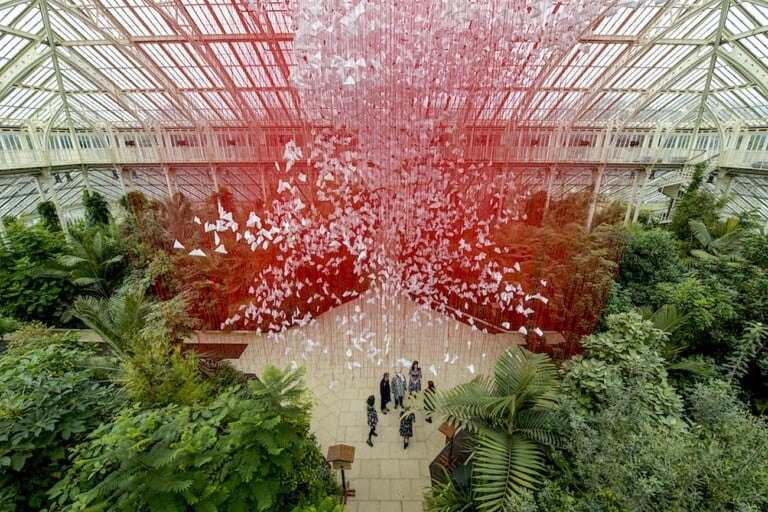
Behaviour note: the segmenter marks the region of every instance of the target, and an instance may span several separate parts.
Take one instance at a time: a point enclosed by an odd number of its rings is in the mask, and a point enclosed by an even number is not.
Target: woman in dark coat
[[[408,449],[407,448],[409,444],[409,440],[413,435],[413,424],[415,420],[415,414],[411,411],[411,407],[409,404],[402,413],[400,417],[400,425],[399,430],[400,436],[404,438],[404,449]]]
[[[388,410],[387,405],[391,400],[390,385],[389,374],[385,373],[380,383],[381,408],[382,414],[386,414],[390,411]]]
[[[369,435],[368,434],[367,444],[372,447],[373,445],[372,440],[372,436],[377,436],[376,428],[378,421],[378,417],[377,413],[375,409],[375,397],[372,395],[370,395],[367,400],[367,406],[366,410],[367,414],[367,423],[370,428]]]

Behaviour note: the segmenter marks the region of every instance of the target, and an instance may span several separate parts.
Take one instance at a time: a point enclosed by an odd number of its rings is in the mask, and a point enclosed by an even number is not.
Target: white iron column
[[[586,223],[586,230],[589,231],[596,211],[599,193],[604,173],[604,166],[600,166],[592,170],[592,182],[593,190]]]

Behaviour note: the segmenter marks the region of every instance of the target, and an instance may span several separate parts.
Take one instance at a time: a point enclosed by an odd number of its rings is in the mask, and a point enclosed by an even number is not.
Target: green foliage
[[[85,216],[87,224],[90,227],[104,226],[108,224],[111,216],[108,205],[103,195],[98,192],[90,194],[87,189],[83,189],[83,203],[85,210]]]
[[[697,220],[703,223],[707,228],[711,229],[717,224],[725,199],[718,200],[708,191],[702,188],[704,169],[704,165],[699,163],[694,171],[694,175],[681,200],[676,204],[671,217],[669,227],[681,244],[681,254],[688,254],[693,245],[696,241],[696,237],[691,228],[690,220]]]
[[[608,317],[608,331],[598,334],[593,334],[583,341],[585,355],[573,357],[563,384],[564,391],[573,397],[583,410],[592,411],[601,409],[610,397],[618,393],[630,393],[634,396],[636,409],[660,420],[678,416],[682,407],[682,402],[668,383],[664,357],[660,356],[666,340],[666,334],[649,321],[643,320],[639,313],[631,312]]]
[[[11,333],[21,328],[23,325],[22,323],[12,318],[0,315],[0,342],[4,342],[4,336],[9,333]]]
[[[23,322],[40,321],[48,325],[62,325],[61,316],[72,300],[75,294],[75,286],[66,279],[46,277],[35,274],[34,270],[63,252],[66,243],[63,233],[59,232],[52,233],[39,224],[28,228],[17,221],[7,226],[5,239],[0,242],[0,314]]]
[[[602,407],[591,413],[575,412],[571,415],[571,441],[568,447],[567,458],[561,458],[563,469],[536,497],[541,511],[564,512],[610,511],[623,512],[670,510],[708,510],[685,507],[686,503],[696,503],[693,498],[698,468],[691,464],[690,455],[696,451],[698,439],[684,428],[684,424],[676,418],[661,422],[649,415],[646,409],[636,407],[636,389],[625,393],[613,391],[603,400]]]
[[[471,480],[471,476],[465,478],[457,477],[457,470],[467,468],[466,474],[471,475],[471,469],[467,466],[462,465],[456,468],[451,475],[447,475],[446,482],[439,484],[434,484],[427,493],[425,497],[426,510],[430,512],[478,512],[475,492],[470,484]]]
[[[51,232],[59,232],[63,230],[54,203],[50,201],[46,201],[38,204],[37,207],[37,211],[41,218],[41,221],[44,227]]]
[[[126,392],[131,402],[138,404],[144,409],[148,409],[173,404],[192,404],[207,396],[210,390],[199,371],[198,359],[194,352],[180,353],[173,349],[166,339],[159,336],[144,337],[138,336],[129,343],[128,351],[131,355],[123,360],[122,366],[123,372],[121,379],[125,386]]]
[[[70,347],[76,347],[79,343],[77,335],[69,332],[63,333],[56,333],[53,328],[50,328],[38,322],[32,322],[17,330],[12,341],[8,342],[8,352],[15,355],[21,355],[25,353],[43,348],[49,345],[60,345]]]
[[[693,389],[688,417],[660,423],[636,408],[633,394],[618,393],[605,402],[606,406],[592,414],[585,415],[574,410],[571,415],[572,435],[568,453],[557,454],[562,469],[535,497],[541,511],[551,512],[587,512],[595,511],[648,512],[662,510],[689,512],[707,511],[720,512],[739,510],[750,511],[767,510],[768,497],[768,424],[752,415],[734,396],[734,391],[724,381],[698,385]]]
[[[37,349],[26,350],[29,344],[25,343],[0,358],[0,381],[2,385],[0,396],[0,490],[0,507],[4,510],[42,510],[48,506],[46,492],[70,466],[68,450],[84,440],[87,434],[113,413],[120,402],[117,388],[107,381],[100,372],[90,366],[93,353],[85,348],[53,343],[43,344]]]
[[[685,324],[675,331],[673,336],[685,344],[694,347],[707,347],[707,340],[711,340],[715,331],[729,330],[729,323],[738,316],[734,306],[736,302],[736,292],[732,289],[726,287],[724,283],[709,279],[705,282],[699,277],[691,275],[675,283],[661,283],[654,294],[655,304],[668,304],[674,307],[687,318]]]
[[[750,230],[745,230],[742,236],[742,255],[747,261],[763,270],[768,270],[768,236],[762,231],[755,229]]]
[[[301,506],[296,507],[292,512],[343,512],[344,508],[341,504],[338,503],[338,499],[334,496],[328,496],[319,502],[320,503]]]
[[[619,267],[617,281],[629,296],[633,304],[638,305],[647,304],[657,284],[664,282],[673,282],[677,280],[681,268],[675,257],[677,253],[677,243],[670,232],[658,228],[644,229],[634,225],[628,238]]]
[[[762,419],[754,417],[745,406],[737,399],[735,390],[724,382],[714,382],[700,385],[692,393],[690,416],[701,430],[699,449],[701,463],[697,465],[704,483],[701,495],[704,499],[699,510],[768,510],[768,424]]]
[[[229,388],[209,404],[173,405],[144,411],[137,408],[127,410],[112,423],[104,425],[90,436],[90,441],[75,450],[75,466],[50,493],[60,511],[91,510],[130,511],[143,510],[181,511],[186,510],[274,511],[281,512],[314,504],[318,506],[335,484],[326,480],[330,473],[318,470],[326,464],[314,439],[309,432],[309,419],[301,372],[282,372],[270,367],[262,376],[261,382],[252,382],[250,394],[241,388]]]
[[[742,336],[740,341],[729,355],[724,365],[724,369],[726,372],[726,377],[738,384],[739,379],[743,378],[747,373],[749,369],[749,364],[755,361],[760,353],[765,350],[766,344],[768,337],[768,327],[760,323],[750,323]]]
[[[468,383],[437,393],[435,404],[436,413],[447,416],[450,422],[461,425],[476,435],[472,458],[472,484],[477,509],[483,511],[509,510],[523,488],[533,488],[541,480],[545,459],[544,447],[557,445],[560,441],[559,431],[563,424],[557,401],[557,369],[546,355],[532,353],[516,346],[506,350],[496,363],[493,376],[479,376]]]
[[[109,297],[120,286],[126,271],[125,259],[117,231],[104,228],[100,229],[71,230],[67,245],[62,253],[56,255],[55,262],[50,262],[40,267],[38,275],[68,280],[78,287],[80,294],[101,297]]]
[[[107,299],[81,296],[76,299],[71,310],[70,314],[82,321],[86,326],[94,331],[109,347],[115,356],[121,359],[125,359],[128,343],[134,338],[145,325],[150,308],[142,292],[131,286],[126,286],[114,295]]]

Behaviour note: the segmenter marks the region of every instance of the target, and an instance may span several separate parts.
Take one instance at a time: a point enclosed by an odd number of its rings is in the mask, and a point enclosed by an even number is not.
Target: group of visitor
[[[390,380],[389,373],[384,373],[379,388],[381,399],[381,412],[386,415],[389,411],[388,406],[394,396],[394,409],[401,408],[399,432],[404,441],[403,448],[408,449],[409,440],[413,435],[413,425],[415,421],[415,414],[412,410],[412,404],[404,405],[404,400],[406,388],[406,379],[399,368],[394,377]],[[368,446],[373,446],[372,437],[377,437],[376,428],[378,421],[378,414],[375,407],[375,395],[370,395],[367,400],[367,422],[370,429],[367,441]],[[409,398],[421,392],[422,372],[418,361],[414,361],[409,372],[407,387]],[[424,407],[427,415],[426,421],[432,424],[432,413],[434,409],[434,397],[435,387],[434,382],[430,380],[424,393]]]

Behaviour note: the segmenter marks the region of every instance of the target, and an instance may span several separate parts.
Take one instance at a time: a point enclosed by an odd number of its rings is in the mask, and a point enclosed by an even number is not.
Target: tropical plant
[[[76,317],[97,334],[118,358],[122,359],[126,357],[129,342],[145,327],[147,317],[150,311],[150,306],[142,291],[133,286],[126,286],[108,298],[100,298],[81,296],[77,298],[69,312],[72,316]]]
[[[15,355],[20,355],[30,351],[37,350],[49,345],[60,345],[70,347],[75,347],[80,343],[77,335],[71,332],[55,332],[53,328],[48,327],[39,322],[32,322],[22,326],[15,332],[13,339],[8,342],[8,352]]]
[[[702,187],[705,165],[700,164],[695,167],[693,176],[682,197],[673,210],[670,221],[669,227],[681,244],[682,250],[681,254],[688,254],[691,246],[695,239],[690,227],[689,221],[694,218],[702,222],[708,227],[712,227],[717,223],[720,212],[725,204],[726,198],[716,199],[712,193]]]
[[[535,487],[542,477],[545,465],[545,447],[558,445],[560,441],[559,431],[564,424],[557,402],[557,368],[546,355],[533,353],[515,346],[506,350],[496,362],[493,376],[479,376],[469,382],[437,394],[435,406],[436,414],[446,415],[449,421],[466,429],[473,434],[475,440],[472,457],[472,486],[478,510],[485,511],[510,510],[522,489]]]
[[[320,506],[336,486],[317,445],[309,430],[308,404],[302,383],[302,371],[281,371],[270,368],[263,373],[259,382],[251,382],[251,392],[241,387],[232,387],[207,404],[173,405],[143,411],[137,408],[125,410],[113,423],[104,425],[92,434],[89,441],[74,450],[76,469],[69,471],[50,493],[58,510],[66,512],[77,510],[109,510],[116,511],[161,510],[166,511],[211,510],[284,512],[311,505]]]
[[[72,230],[68,239],[68,244],[64,251],[55,257],[55,263],[48,263],[40,267],[38,275],[62,279],[67,279],[77,286],[82,295],[88,295],[100,297],[109,297],[121,284],[126,268],[118,234],[113,230],[102,229]]]
[[[476,496],[471,484],[471,470],[470,466],[464,465],[457,466],[449,475],[445,468],[441,468],[446,474],[446,483],[433,483],[432,487],[427,493],[425,497],[426,509],[430,512],[476,512],[478,509],[476,503]]]
[[[196,352],[187,352],[181,353],[173,348],[166,338],[161,335],[149,335],[147,336],[137,336],[128,342],[127,351],[130,355],[124,358],[121,365],[122,373],[118,379],[124,386],[128,398],[132,403],[137,404],[143,409],[157,408],[171,404],[192,404],[213,394],[214,390],[200,370],[199,361]]]
[[[722,380],[692,386],[687,416],[671,417],[661,423],[643,407],[638,407],[637,395],[642,389],[617,390],[604,400],[600,409],[586,414],[564,403],[571,417],[570,442],[565,453],[554,453],[559,469],[537,494],[536,500],[542,512],[579,512],[602,511],[645,512],[660,510],[725,512],[736,510],[751,511],[766,510],[768,503],[768,426],[762,419],[752,416],[745,406],[735,398],[735,390]]]
[[[749,365],[756,360],[761,351],[765,350],[768,339],[768,327],[758,322],[749,322],[747,328],[741,337],[740,341],[729,355],[724,365],[724,369],[726,373],[726,377],[735,384],[746,375],[749,369]]]
[[[88,434],[111,415],[121,403],[119,390],[105,378],[104,374],[91,365],[94,354],[87,348],[53,343],[47,344],[43,339],[37,349],[13,351],[0,356],[0,381],[3,387],[0,396],[0,489],[7,492],[0,494],[0,509],[26,511],[50,509],[46,492],[70,466],[69,450],[84,440]]]
[[[742,231],[738,230],[738,221],[734,218],[730,218],[724,224],[724,233],[717,237],[711,232],[704,223],[699,220],[693,219],[689,220],[689,227],[695,239],[702,248],[695,248],[691,249],[691,255],[696,258],[713,260],[711,259],[722,258],[727,261],[731,261],[737,259],[741,256],[741,245]]]

